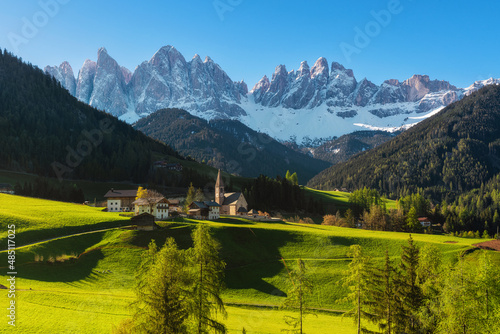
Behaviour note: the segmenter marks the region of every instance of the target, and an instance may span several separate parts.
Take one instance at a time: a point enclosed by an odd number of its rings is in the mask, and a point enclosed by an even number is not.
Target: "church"
[[[248,212],[248,205],[246,200],[244,196],[241,192],[237,192],[225,193],[224,188],[224,184],[221,175],[221,171],[219,170],[216,182],[215,189],[215,202],[221,205],[220,215],[246,215]]]

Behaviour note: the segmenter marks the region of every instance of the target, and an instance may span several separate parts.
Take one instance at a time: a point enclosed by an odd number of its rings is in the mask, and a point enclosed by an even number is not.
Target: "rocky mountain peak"
[[[311,78],[314,78],[320,76],[324,76],[324,77],[328,78],[329,74],[328,61],[323,56],[316,61],[311,70]]]
[[[310,68],[307,62],[308,61],[302,61],[300,66],[297,72],[297,76],[300,77],[305,76],[309,77],[310,73]]]
[[[59,67],[55,66],[46,66],[44,69],[45,72],[50,75],[57,79],[61,84],[64,87],[73,95],[77,94],[76,93],[76,81],[73,70],[69,63],[65,61]]]

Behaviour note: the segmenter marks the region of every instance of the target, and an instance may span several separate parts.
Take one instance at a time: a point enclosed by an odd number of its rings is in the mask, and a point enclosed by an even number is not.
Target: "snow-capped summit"
[[[311,68],[306,60],[302,62],[297,70],[288,71],[285,65],[277,65],[270,81],[266,75],[249,91],[245,81],[234,82],[221,67],[207,55],[204,60],[197,54],[188,62],[175,47],[167,45],[159,49],[150,60],[142,63],[132,73],[117,63],[103,47],[98,50],[97,62],[86,60],[75,79],[70,65],[66,61],[58,67],[46,66],[45,71],[56,78],[65,87],[80,100],[131,122],[164,108],[182,108],[197,116],[207,119],[222,118],[238,119],[255,130],[265,132],[279,140],[292,140],[299,143],[346,134],[361,128],[389,130],[405,128],[435,113],[439,110],[486,85],[500,84],[500,79],[489,79],[476,82],[466,89],[457,88],[446,81],[432,80],[426,75],[415,75],[405,80],[389,79],[378,85],[365,78],[358,82],[353,71],[336,62],[329,64],[326,58],[320,57]]]

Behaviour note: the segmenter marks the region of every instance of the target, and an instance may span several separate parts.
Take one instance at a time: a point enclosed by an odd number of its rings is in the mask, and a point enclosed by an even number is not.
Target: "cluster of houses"
[[[14,194],[14,190],[12,186],[12,185],[4,183],[0,183],[0,193],[10,194]]]
[[[181,212],[180,201],[176,199],[168,199],[160,195],[150,198],[141,198],[137,199],[137,194],[138,190],[118,190],[112,189],[105,194],[108,212],[134,212],[134,225],[140,226],[144,226],[155,228],[154,220],[163,220],[168,219],[172,212]],[[194,201],[189,206],[188,215],[194,219],[213,220],[219,219],[221,215],[226,215],[255,216],[259,214],[256,210],[248,210],[248,205],[244,195],[240,192],[235,192],[225,193],[224,188],[224,184],[219,170],[215,186],[215,201]]]

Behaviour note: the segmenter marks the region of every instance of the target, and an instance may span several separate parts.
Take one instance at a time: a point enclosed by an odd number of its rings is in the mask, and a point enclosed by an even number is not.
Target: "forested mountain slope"
[[[24,63],[20,59],[5,51],[0,51],[0,142],[2,146],[0,153],[0,169],[4,169],[34,173],[39,175],[66,178],[75,178],[95,180],[131,180],[137,182],[145,181],[151,168],[153,155],[182,157],[168,146],[153,140],[113,116],[80,102],[61,86],[59,82],[39,69]]]
[[[352,190],[364,187],[374,188],[391,197],[401,196],[418,191],[436,200],[456,198],[457,194],[479,187],[497,173],[500,167],[500,86],[488,86],[449,106],[434,116],[422,122],[388,142],[372,150],[357,156],[349,161],[334,166],[322,172],[311,180],[308,185],[315,188],[326,189],[345,187]]]
[[[173,147],[185,156],[189,156],[201,162],[205,161],[208,165],[247,177],[256,177],[262,174],[272,177],[283,174],[288,170],[298,173],[299,181],[304,183],[321,171],[329,167],[329,163],[296,151],[283,145],[267,135],[254,131],[238,121],[232,120],[215,120],[209,121],[193,116],[184,110],[176,109],[162,109],[138,121],[134,127],[148,135]]]

